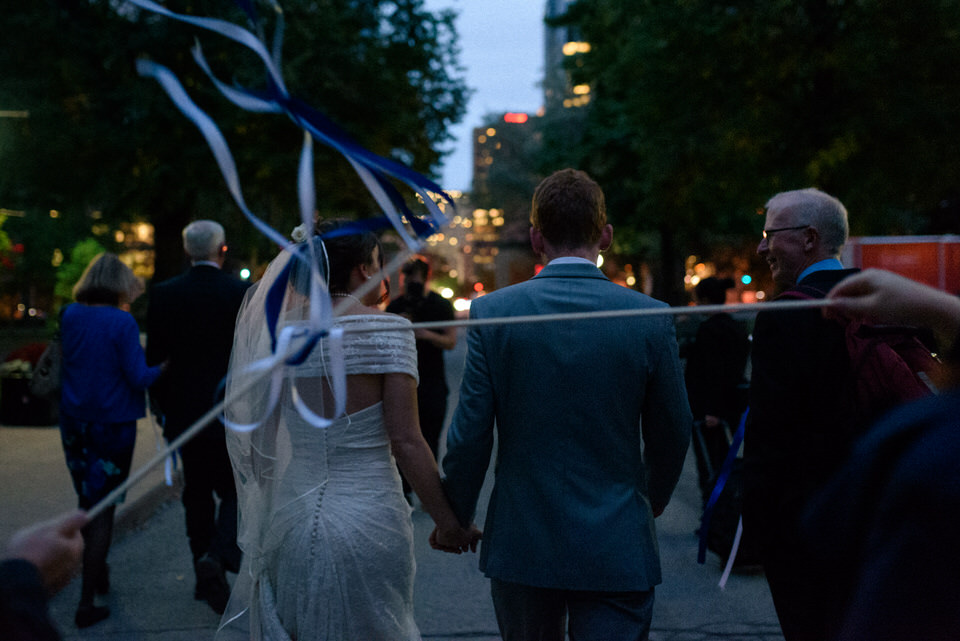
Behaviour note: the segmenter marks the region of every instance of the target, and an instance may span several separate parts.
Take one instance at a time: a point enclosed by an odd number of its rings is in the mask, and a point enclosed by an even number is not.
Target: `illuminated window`
[[[572,56],[579,53],[588,53],[591,49],[590,43],[585,42],[570,41],[564,44],[562,48],[562,51],[565,56]]]
[[[580,84],[573,87],[573,93],[577,95],[586,95],[590,93],[590,86],[587,84]]]

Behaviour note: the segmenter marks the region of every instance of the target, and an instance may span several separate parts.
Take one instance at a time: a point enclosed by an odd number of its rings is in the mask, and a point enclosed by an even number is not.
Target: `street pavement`
[[[80,591],[78,578],[51,600],[51,614],[66,640],[127,641],[188,641],[212,639],[219,617],[203,602],[193,600],[194,576],[177,489],[164,487],[162,469],[156,469],[128,494],[128,501],[118,510],[116,538],[110,552],[111,592],[102,602],[111,608],[110,618],[86,630],[78,630],[72,622]],[[651,636],[652,641],[783,641],[764,576],[757,573],[733,573],[723,590],[717,584],[723,570],[719,558],[709,553],[706,565],[696,564],[699,496],[692,452],[672,501],[657,523],[664,582],[658,587]],[[415,584],[415,616],[425,641],[493,641],[499,639],[487,581],[478,570],[476,554],[452,555],[430,550],[427,540],[432,525],[426,513],[414,508],[417,572]],[[15,529],[73,508],[75,498],[62,456],[57,428],[0,427],[0,515],[0,536],[4,542]],[[157,439],[148,421],[139,422],[134,470],[153,456]],[[453,408],[464,351],[463,340],[447,355]],[[493,474],[489,472],[477,519],[481,526]]]

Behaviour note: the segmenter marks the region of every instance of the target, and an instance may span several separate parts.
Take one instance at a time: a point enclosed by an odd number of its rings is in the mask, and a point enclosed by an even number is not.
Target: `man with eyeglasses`
[[[806,310],[762,312],[757,316],[753,339],[750,416],[745,435],[744,525],[759,542],[761,558],[785,639],[789,641],[828,638],[829,613],[836,605],[829,577],[814,571],[813,557],[799,533],[799,522],[808,502],[840,466],[861,426],[857,416],[852,416],[844,382],[849,366],[843,326],[823,318],[819,308]],[[838,199],[812,188],[779,193],[767,202],[764,231],[757,252],[770,266],[779,299],[822,298],[839,281],[858,270],[845,270],[838,258],[848,234],[847,211]]]

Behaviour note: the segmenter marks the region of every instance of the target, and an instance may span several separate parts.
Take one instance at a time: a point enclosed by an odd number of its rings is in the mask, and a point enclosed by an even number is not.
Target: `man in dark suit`
[[[458,405],[450,425],[443,467],[447,494],[462,523],[470,524],[492,452],[495,425],[499,439],[495,484],[488,508],[479,566],[491,580],[491,591],[503,641],[562,641],[569,625],[570,639],[614,641],[648,639],[656,583],[662,582],[654,519],[665,509],[678,479],[689,443],[691,419],[671,316],[658,316],[475,326],[467,331],[468,350]],[[657,309],[667,305],[609,281],[596,266],[599,252],[611,246],[612,226],[607,224],[603,192],[584,172],[566,169],[549,176],[537,188],[532,202],[530,239],[535,252],[550,261],[534,278],[474,300],[470,314],[475,319],[556,313]],[[443,532],[433,533],[442,544]]]
[[[799,532],[801,515],[815,492],[822,487],[847,457],[856,435],[866,427],[864,418],[855,415],[846,382],[849,366],[843,325],[823,317],[819,309],[762,312],[757,316],[753,338],[750,415],[745,434],[744,465],[744,530],[755,537],[785,639],[789,641],[826,638],[825,604],[833,599],[830,578],[811,571],[811,557]],[[767,203],[763,237],[756,251],[769,264],[780,298],[790,300],[795,291],[806,297],[821,298],[841,280],[857,270],[844,270],[838,258],[848,234],[847,212],[839,200],[814,188],[779,193]]]
[[[248,284],[221,271],[227,249],[223,227],[214,221],[198,220],[185,227],[182,234],[184,249],[193,264],[184,274],[153,286],[147,316],[147,359],[151,364],[169,360],[169,368],[163,381],[151,388],[151,397],[164,418],[164,437],[172,441],[212,408],[229,363],[236,317]],[[216,420],[180,449],[184,484],[182,497],[186,518],[186,527],[196,571],[195,599],[207,601],[216,612],[223,613],[230,590],[223,570],[238,571],[241,552],[236,544],[237,500],[231,466],[226,449],[223,424]]]

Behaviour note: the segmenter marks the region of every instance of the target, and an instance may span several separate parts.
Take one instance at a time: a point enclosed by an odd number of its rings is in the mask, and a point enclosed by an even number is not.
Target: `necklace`
[[[343,298],[347,298],[351,299],[362,306],[365,306],[360,300],[351,294],[347,293],[334,292],[330,294],[332,298],[333,297]]]

